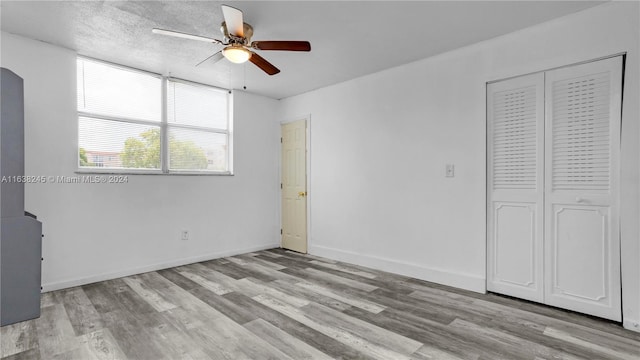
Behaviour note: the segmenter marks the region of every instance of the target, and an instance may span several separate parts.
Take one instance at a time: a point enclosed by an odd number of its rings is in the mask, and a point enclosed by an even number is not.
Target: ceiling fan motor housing
[[[253,27],[249,24],[243,22],[243,30],[244,36],[240,37],[234,36],[229,34],[227,29],[226,22],[222,22],[220,30],[224,37],[226,42],[233,43],[239,43],[243,45],[249,45],[251,41],[253,34]]]

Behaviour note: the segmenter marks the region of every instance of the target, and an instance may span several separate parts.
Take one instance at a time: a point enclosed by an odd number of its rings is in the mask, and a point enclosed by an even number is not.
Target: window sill
[[[86,174],[109,175],[155,175],[178,176],[234,176],[234,173],[230,172],[198,171],[179,171],[163,172],[159,170],[130,170],[108,169],[103,170],[93,169],[78,169],[74,172],[77,174]]]

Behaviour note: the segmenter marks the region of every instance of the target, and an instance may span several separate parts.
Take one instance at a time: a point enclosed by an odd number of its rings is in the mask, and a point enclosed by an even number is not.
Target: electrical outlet
[[[181,233],[181,240],[185,240],[185,241],[189,239],[189,231],[187,230],[182,230]]]
[[[454,173],[455,167],[454,169],[454,164],[446,164],[446,177],[454,177]]]

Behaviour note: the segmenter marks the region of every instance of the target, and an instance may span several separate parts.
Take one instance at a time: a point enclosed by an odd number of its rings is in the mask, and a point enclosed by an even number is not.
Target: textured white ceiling
[[[210,37],[221,38],[219,28],[222,21],[221,2],[215,1],[4,1],[0,3],[1,30],[76,50],[79,54],[163,74],[227,88],[239,89],[246,85],[248,91],[278,99],[298,94],[431,56],[527,27],[600,4],[592,1],[407,1],[282,1],[224,2],[244,11],[244,21],[254,26],[254,40],[309,40],[312,46],[311,53],[260,51],[261,55],[281,69],[281,73],[270,77],[251,64],[236,65],[223,60],[216,64],[194,65],[220,49],[218,45],[151,34],[153,26]]]

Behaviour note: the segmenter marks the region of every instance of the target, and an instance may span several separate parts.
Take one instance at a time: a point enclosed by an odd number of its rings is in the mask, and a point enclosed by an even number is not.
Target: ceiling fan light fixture
[[[243,47],[239,46],[235,46],[227,46],[221,51],[225,58],[234,63],[240,64],[244,63],[250,59],[252,53]]]

